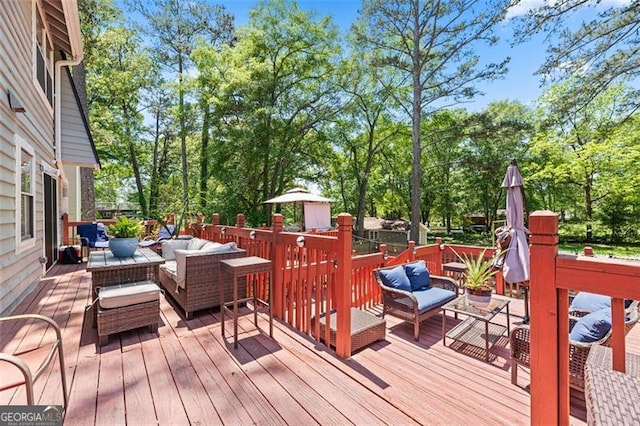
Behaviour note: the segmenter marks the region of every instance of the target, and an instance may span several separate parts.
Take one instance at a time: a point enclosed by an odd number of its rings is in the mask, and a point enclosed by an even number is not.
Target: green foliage
[[[182,222],[198,213],[220,212],[222,223],[233,224],[238,213],[245,213],[248,225],[268,224],[274,212],[263,201],[298,185],[317,189],[335,200],[334,214],[346,211],[357,217],[356,230],[362,231],[361,221],[367,216],[404,218],[450,229],[462,226],[469,213],[480,213],[492,221],[504,207],[504,191],[500,186],[509,160],[516,158],[524,179],[529,211],[548,208],[561,214],[561,235],[586,241],[589,233],[594,241],[637,241],[635,226],[640,219],[640,175],[636,171],[640,158],[640,123],[634,105],[637,98],[630,88],[593,80],[601,86],[593,90],[579,76],[548,89],[534,111],[515,101],[500,101],[474,112],[449,107],[476,94],[475,82],[502,75],[504,63],[484,66],[473,49],[475,43],[495,42],[489,27],[503,16],[505,1],[481,5],[496,14],[459,13],[469,2],[434,3],[367,0],[349,40],[341,40],[331,18],[302,11],[293,0],[263,1],[253,10],[249,24],[236,33],[225,10],[200,2],[131,0],[147,33],[144,42],[139,27],[125,22],[121,11],[108,0],[80,0],[91,124],[102,167],[96,174],[96,200],[116,206],[126,201],[135,201],[146,216],[160,219],[165,211],[178,212]],[[419,30],[417,35],[397,28],[411,28],[417,11]],[[291,210],[284,209],[286,223],[293,221]],[[445,17],[454,19],[445,27],[440,25]],[[574,103],[581,91],[587,96]],[[484,235],[465,233],[469,239]]]
[[[137,238],[141,235],[145,228],[135,219],[130,219],[123,215],[117,219],[115,223],[108,226],[108,231],[111,236],[117,238]]]
[[[493,269],[489,261],[484,259],[486,249],[475,258],[466,254],[462,256],[455,254],[466,267],[465,276],[464,287],[473,290],[482,290],[486,291],[491,290],[491,284],[490,280],[497,272],[497,270]],[[504,254],[504,250],[496,255],[498,256]]]
[[[520,19],[521,25],[517,35],[519,42],[540,33],[546,34],[550,43],[546,59],[537,72],[546,79],[553,78],[557,81],[569,78],[578,79],[577,84],[571,87],[565,101],[579,108],[589,104],[614,84],[637,77],[640,72],[640,57],[637,52],[640,6],[640,2],[593,2],[581,0],[565,0],[556,2],[542,2],[540,6],[534,8],[524,17]],[[568,29],[569,24],[575,26],[574,13],[586,10],[598,18],[582,21],[576,29]]]
[[[473,98],[479,92],[475,85],[479,81],[497,78],[505,72],[508,59],[500,63],[481,64],[480,59],[473,47],[479,44],[493,44],[498,40],[493,34],[494,27],[502,21],[511,2],[500,0],[479,3],[456,0],[446,2],[413,0],[404,2],[381,0],[365,0],[363,4],[362,19],[354,27],[358,40],[379,52],[378,66],[392,69],[402,76],[394,96],[412,123],[411,178],[411,239],[418,240],[418,224],[421,218],[420,210],[422,182],[422,148],[421,121],[428,108],[436,108],[436,102],[459,102]]]
[[[211,149],[212,162],[211,176],[219,185],[221,201],[233,201],[225,208],[246,213],[248,222],[257,223],[270,222],[270,205],[262,204],[265,200],[280,194],[306,180],[313,182],[321,171],[316,166],[331,148],[318,130],[320,124],[334,117],[341,108],[334,78],[335,65],[339,51],[336,28],[328,18],[317,19],[299,9],[295,2],[275,0],[262,3],[252,11],[250,22],[239,35],[237,44],[233,47],[223,47],[219,52],[204,43],[195,51],[193,57],[200,72],[199,85],[208,95],[212,110],[212,137],[219,142]]]

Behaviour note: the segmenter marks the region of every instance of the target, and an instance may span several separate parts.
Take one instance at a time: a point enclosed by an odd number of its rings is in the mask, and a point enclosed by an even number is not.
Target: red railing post
[[[387,262],[388,256],[388,249],[386,244],[380,244],[379,249],[379,250],[382,254],[382,257],[385,267]]]
[[[218,213],[214,213],[212,216],[212,223],[214,226],[218,226],[220,223],[220,215]]]
[[[63,235],[63,241],[64,245],[70,245],[69,226],[69,224],[68,213],[63,213],[62,217]]]
[[[530,249],[531,269],[530,289],[531,301],[530,349],[531,359],[531,425],[566,424],[568,420],[569,399],[568,382],[568,334],[564,337],[564,351],[559,343],[559,336],[564,332],[568,333],[568,323],[563,326],[561,321],[568,322],[568,307],[560,308],[564,298],[556,288],[556,259],[558,251],[558,215],[549,211],[538,211],[530,214],[531,245]],[[565,364],[564,368],[560,368],[561,362]],[[561,388],[563,380],[565,387]]]
[[[442,263],[443,265],[442,258],[442,254],[444,250],[442,239],[441,237],[436,237],[435,243],[438,247],[440,254],[437,258],[436,261],[435,270],[437,271],[436,274],[437,275],[442,273]]]
[[[284,281],[283,272],[285,265],[284,251],[278,244],[283,227],[283,218],[282,214],[274,214],[272,220],[273,228],[271,246],[271,256],[273,268],[271,275],[271,279],[273,280],[273,287],[274,295],[273,300],[274,306],[272,307],[274,317],[281,319],[284,319]]]
[[[415,241],[409,241],[408,243],[409,261],[411,262],[415,261],[415,249],[416,245]]]
[[[245,226],[245,215],[241,213],[238,213],[236,219],[236,227],[239,228],[244,228]]]
[[[501,270],[496,273],[495,277],[496,285],[496,294],[503,295],[505,294],[505,284],[504,277]],[[510,295],[512,294],[510,290]]]
[[[338,217],[338,234],[337,257],[336,284],[336,302],[335,306],[337,314],[336,329],[336,353],[339,357],[346,358],[351,356],[351,332],[350,328],[351,306],[351,266],[352,222],[352,218],[350,214],[342,213]]]

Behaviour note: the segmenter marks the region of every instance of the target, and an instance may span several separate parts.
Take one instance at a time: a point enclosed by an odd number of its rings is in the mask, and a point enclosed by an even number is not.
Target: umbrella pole
[[[529,281],[527,281],[526,284],[524,282],[522,286],[524,294],[524,306],[525,312],[523,318],[523,323],[528,325],[530,320],[529,313],[528,293],[529,287]]]

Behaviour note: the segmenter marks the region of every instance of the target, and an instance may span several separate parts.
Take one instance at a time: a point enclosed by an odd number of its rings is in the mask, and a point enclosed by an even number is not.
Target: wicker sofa
[[[609,323],[609,330],[600,338],[590,342],[583,342],[570,339],[569,344],[569,386],[579,391],[584,392],[585,388],[585,365],[590,352],[591,348],[597,345],[609,346],[612,334]],[[510,334],[511,368],[511,380],[512,384],[517,385],[517,374],[519,365],[525,367],[530,368],[530,330],[529,325],[522,325],[514,328]],[[634,301],[626,308],[625,329],[625,334],[629,332],[635,325],[639,318],[638,305],[638,301]],[[570,311],[570,328],[576,327],[581,320],[590,314],[586,311],[582,310],[574,311]],[[606,307],[592,313],[602,312],[611,309]]]
[[[238,248],[234,243],[220,244],[197,238],[188,240],[175,240],[165,241],[162,246],[162,255],[166,263],[160,266],[159,277],[161,286],[165,289],[165,293],[178,303],[184,311],[186,319],[192,319],[194,311],[216,307],[220,305],[220,288],[224,287],[225,300],[232,300],[233,283],[231,278],[225,278],[224,285],[220,284],[220,260],[246,256],[246,251]],[[238,298],[246,298],[246,285],[238,284]]]
[[[412,321],[414,325],[414,340],[419,341],[420,326],[421,322],[440,312],[443,305],[457,297],[458,286],[452,278],[430,275],[426,267],[425,262],[421,260],[400,265],[380,268],[374,270],[375,277],[382,291],[384,305],[382,315],[389,314],[408,321]]]

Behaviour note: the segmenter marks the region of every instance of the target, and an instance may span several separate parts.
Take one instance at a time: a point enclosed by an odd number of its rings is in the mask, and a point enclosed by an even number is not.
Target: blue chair
[[[150,247],[156,249],[164,241],[172,239],[175,231],[175,225],[171,224],[166,224],[161,227],[158,236],[158,238],[154,240],[145,240],[138,243],[140,247]]]
[[[107,232],[105,225],[101,223],[96,223],[77,225],[77,234],[80,238],[84,257],[84,248],[87,247],[87,249],[96,248],[104,249],[109,247]]]

